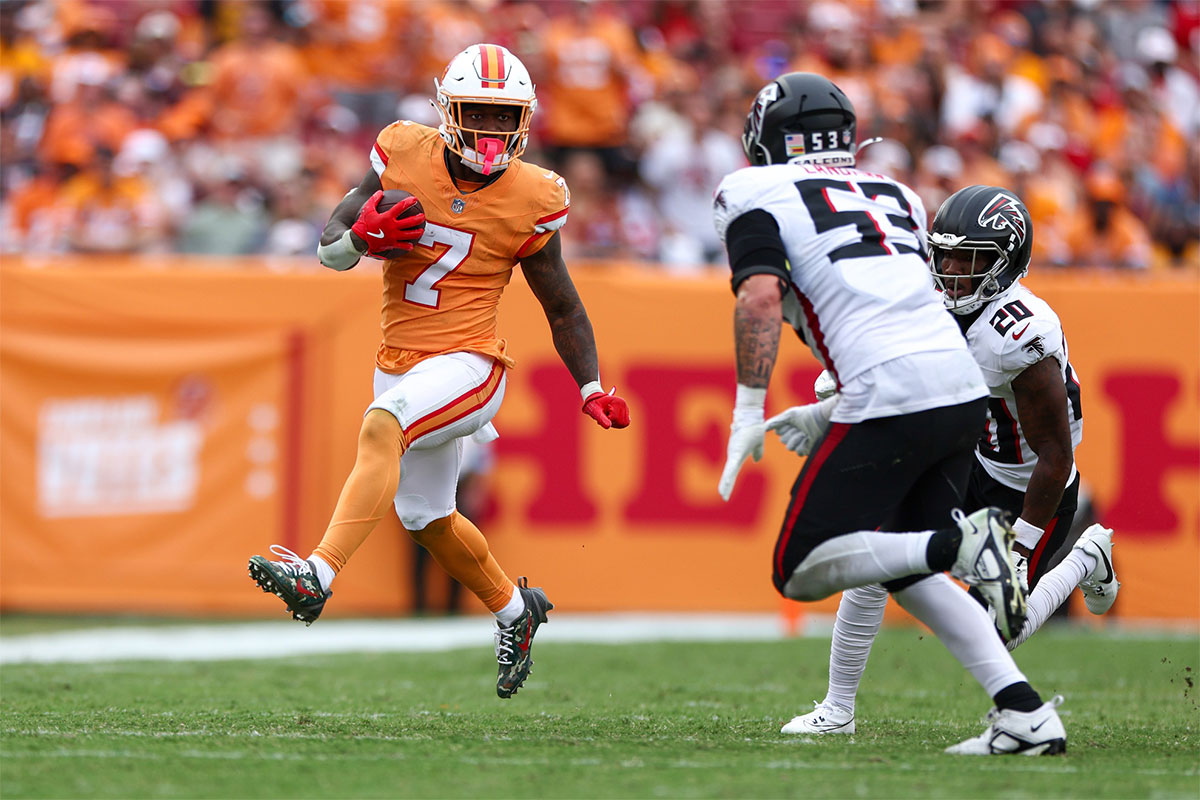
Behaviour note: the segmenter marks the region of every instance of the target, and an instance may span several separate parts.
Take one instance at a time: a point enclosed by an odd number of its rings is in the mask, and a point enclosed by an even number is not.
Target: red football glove
[[[389,259],[398,257],[412,250],[415,242],[423,235],[426,217],[423,213],[401,219],[397,218],[419,201],[414,197],[409,197],[383,212],[377,211],[376,207],[383,194],[381,189],[371,196],[362,207],[351,231],[367,245],[367,255],[377,258]]]
[[[593,418],[602,428],[607,429],[611,427],[624,428],[630,424],[630,414],[626,402],[620,397],[615,395],[615,387],[607,393],[598,391],[589,395],[582,406],[582,411],[587,415]]]

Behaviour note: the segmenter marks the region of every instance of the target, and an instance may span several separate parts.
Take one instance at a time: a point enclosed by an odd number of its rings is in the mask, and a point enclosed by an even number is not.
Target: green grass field
[[[524,798],[709,797],[982,797],[1195,798],[1200,796],[1200,709],[1192,683],[1200,653],[1196,638],[1117,638],[1088,633],[1044,631],[1019,651],[1017,660],[1044,694],[1064,693],[1069,754],[1054,758],[970,758],[943,755],[943,747],[982,731],[980,719],[991,703],[932,637],[916,628],[887,629],[876,644],[859,701],[857,735],[819,739],[783,736],[779,725],[823,695],[828,641],[820,638],[763,643],[613,645],[538,644],[534,675],[511,702],[495,698],[491,645],[447,653],[349,655],[229,662],[129,662],[71,665],[5,665],[0,673],[3,719],[0,796],[10,798],[291,798],[295,800],[352,797]],[[29,629],[6,626],[6,637]]]

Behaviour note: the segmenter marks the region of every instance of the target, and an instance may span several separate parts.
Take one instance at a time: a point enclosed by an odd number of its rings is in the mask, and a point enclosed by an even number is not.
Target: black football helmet
[[[744,151],[751,164],[757,166],[786,163],[801,156],[807,161],[836,162],[853,165],[856,148],[856,116],[851,101],[835,84],[823,76],[811,73],[792,72],[782,75],[766,85],[758,93],[746,121],[743,136]],[[827,153],[842,157],[823,158]]]
[[[959,190],[944,201],[934,218],[929,236],[929,266],[935,285],[941,292],[944,305],[956,315],[970,314],[1007,289],[1028,271],[1032,249],[1032,219],[1023,202],[1011,191],[995,186],[973,185]],[[944,261],[952,252],[956,267],[950,272]],[[969,286],[959,287],[966,278],[973,281]],[[969,271],[962,268],[965,263],[970,263]]]

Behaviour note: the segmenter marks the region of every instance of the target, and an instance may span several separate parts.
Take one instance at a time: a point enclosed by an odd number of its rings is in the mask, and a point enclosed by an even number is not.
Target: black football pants
[[[1080,478],[1077,472],[1075,479],[1066,487],[1055,515],[1047,525],[1044,534],[1029,559],[1028,568],[1029,587],[1033,588],[1050,567],[1052,556],[1063,546],[1070,531],[1078,505]],[[989,475],[976,459],[972,467],[966,498],[966,508],[972,510],[988,506],[995,506],[1010,512],[1013,522],[1020,516],[1024,502],[1024,493],[1001,484]]]
[[[900,532],[945,528],[952,524],[950,511],[963,505],[975,446],[986,421],[986,398],[962,404],[851,424],[834,423],[810,454],[792,489],[789,507],[773,554],[773,583],[781,593],[794,570],[815,547],[830,539],[852,532],[882,530]],[[902,589],[926,576],[910,576],[883,584],[892,592]]]

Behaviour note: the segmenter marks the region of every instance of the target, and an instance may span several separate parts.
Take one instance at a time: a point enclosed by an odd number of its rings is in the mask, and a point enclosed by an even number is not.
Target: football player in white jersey
[[[1112,531],[1096,524],[1088,528],[1054,570],[1047,567],[1051,556],[1063,545],[1078,506],[1079,476],[1072,456],[1082,436],[1082,409],[1079,383],[1068,358],[1067,341],[1059,319],[1050,306],[1019,282],[1028,270],[1032,247],[1032,220],[1023,203],[1013,193],[998,187],[975,185],[959,190],[944,202],[931,225],[929,267],[946,308],[952,312],[989,384],[987,424],[977,446],[966,499],[968,509],[993,504],[1014,515],[1016,567],[1032,588],[1025,625],[1006,643],[1009,651],[1028,639],[1079,585],[1089,611],[1100,615],[1110,610],[1119,589],[1111,561]],[[832,638],[828,693],[812,712],[794,718],[782,728],[784,733],[853,733],[856,694],[873,641],[883,619],[888,594],[881,585],[854,588],[843,593]],[[819,398],[835,393],[833,378],[823,374],[816,387]]]
[[[798,477],[772,559],[774,585],[786,598],[811,602],[852,587],[882,583],[910,613],[927,625],[992,697],[996,707],[985,734],[948,748],[948,753],[1063,753],[1067,739],[1054,701],[1043,702],[997,638],[987,612],[946,578],[946,571],[980,590],[997,611],[996,626],[1013,636],[1025,622],[1025,596],[1011,558],[1014,533],[1002,510],[987,507],[968,516],[961,513],[973,450],[986,417],[988,388],[963,338],[927,278],[924,208],[914,191],[890,178],[855,170],[856,118],[850,100],[829,79],[810,73],[788,73],[767,84],[756,96],[742,140],[752,166],[726,176],[714,196],[714,223],[728,251],[736,302],[737,397],[720,494],[728,500],[743,460],[761,456],[765,433],[764,404],[784,320],[790,324],[836,381],[839,392],[829,400],[792,410],[772,424],[817,441]]]

